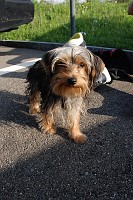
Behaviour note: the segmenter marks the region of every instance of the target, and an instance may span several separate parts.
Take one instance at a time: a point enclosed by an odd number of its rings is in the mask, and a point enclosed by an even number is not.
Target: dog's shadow
[[[31,127],[38,129],[38,126],[34,116],[29,115],[28,111],[28,107],[26,95],[24,96],[25,95],[14,94],[10,92],[4,91],[0,91],[0,95],[1,99],[0,104],[0,120],[1,124],[5,124],[9,126],[10,126],[11,123],[18,124],[22,126],[26,126]]]
[[[133,99],[133,95],[129,93],[124,92],[117,89],[113,88],[108,85],[104,85],[95,89],[95,92],[101,95],[103,98],[102,106],[94,108],[93,107],[89,109],[88,108],[88,112],[92,114],[105,115],[115,117],[120,117],[133,118],[133,105],[132,107]]]

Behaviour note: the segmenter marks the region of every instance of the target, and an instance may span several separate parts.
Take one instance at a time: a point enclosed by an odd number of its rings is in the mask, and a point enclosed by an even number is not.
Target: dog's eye
[[[61,62],[57,62],[56,65],[60,66],[64,64],[64,63],[60,61]]]
[[[59,61],[61,62],[57,62],[56,65],[56,66],[67,67],[66,63]]]
[[[80,64],[80,68],[81,66],[83,68],[85,65],[82,61]]]

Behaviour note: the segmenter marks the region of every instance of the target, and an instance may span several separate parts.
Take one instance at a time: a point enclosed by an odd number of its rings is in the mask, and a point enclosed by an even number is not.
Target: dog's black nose
[[[77,78],[73,77],[71,77],[67,79],[69,85],[75,85],[77,81]]]

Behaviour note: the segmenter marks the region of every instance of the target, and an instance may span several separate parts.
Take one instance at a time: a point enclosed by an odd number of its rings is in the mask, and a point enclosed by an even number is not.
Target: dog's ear
[[[92,66],[91,66],[90,81],[90,87],[92,87],[95,83],[95,82],[98,77],[102,72],[105,66],[105,65],[101,58],[99,57],[94,54],[92,54],[92,58],[91,62]]]
[[[61,48],[56,48],[48,51],[44,54],[42,59],[44,63],[47,73],[49,73],[49,75],[52,75],[54,72],[55,65],[56,63],[59,59],[57,55],[61,50],[59,49]]]
[[[51,69],[53,57],[51,52],[53,51],[48,51],[43,55],[42,59],[43,63],[43,65],[45,68],[47,74],[50,75],[52,70]]]

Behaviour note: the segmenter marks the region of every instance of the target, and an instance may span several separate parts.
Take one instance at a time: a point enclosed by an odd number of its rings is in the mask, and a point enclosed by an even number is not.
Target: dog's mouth
[[[52,89],[53,93],[60,96],[65,97],[78,97],[85,96],[88,91],[88,86],[86,85],[81,85],[83,86],[76,84],[75,85],[69,84],[62,84],[58,85],[54,85]]]

